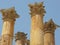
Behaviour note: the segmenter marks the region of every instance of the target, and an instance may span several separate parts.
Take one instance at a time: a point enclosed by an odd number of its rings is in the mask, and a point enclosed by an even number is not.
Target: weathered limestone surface
[[[27,44],[26,41],[27,41],[27,37],[25,36],[28,35],[23,32],[17,32],[15,36],[16,45],[23,45]]]
[[[20,17],[17,15],[15,10],[13,6],[12,8],[6,9],[2,9],[1,11],[3,19],[2,17],[3,21],[3,25],[2,32],[2,43],[0,44],[5,45],[12,45],[13,34],[14,30],[14,25],[16,18]]]
[[[44,45],[44,41],[43,34],[44,36],[43,27],[43,17],[45,12],[44,7],[42,2],[38,4],[36,3],[32,5],[31,4],[29,5],[30,9],[31,13],[30,11],[31,17],[31,27],[30,40],[30,45]]]
[[[55,45],[55,40],[54,33],[56,28],[59,27],[59,26],[55,24],[52,20],[52,18],[50,21],[45,23],[44,28],[44,33],[45,31],[44,38],[44,45]]]

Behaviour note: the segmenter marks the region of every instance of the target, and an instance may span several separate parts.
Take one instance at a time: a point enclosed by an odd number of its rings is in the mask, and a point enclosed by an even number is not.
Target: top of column
[[[46,12],[44,8],[46,6],[43,6],[43,2],[39,3],[31,4],[29,4],[30,10],[31,17],[33,15],[39,14],[37,15],[44,15]]]
[[[0,11],[2,14],[3,20],[14,20],[20,16],[16,13],[16,12],[14,7],[12,7],[8,9],[1,9]]]
[[[47,22],[45,22],[44,27],[44,31],[49,32],[54,32],[57,27],[60,27],[60,26],[54,23],[52,19],[51,19]]]
[[[23,32],[17,32],[15,35],[15,41],[20,40],[21,40],[25,41],[27,39],[26,35],[28,35]]]

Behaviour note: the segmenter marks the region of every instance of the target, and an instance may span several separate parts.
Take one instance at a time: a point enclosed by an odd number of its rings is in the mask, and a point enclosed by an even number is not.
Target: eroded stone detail
[[[14,38],[7,34],[2,36],[1,45],[12,45],[12,39]]]
[[[52,20],[51,18],[48,22],[45,22],[44,27],[44,31],[47,32],[54,32],[57,27],[56,25]]]
[[[43,6],[43,2],[40,3],[30,4],[29,3],[30,11],[31,16],[36,14],[40,14],[45,15],[43,14],[47,12],[45,10],[44,7],[46,6]]]
[[[56,35],[54,33],[57,27],[60,27],[60,26],[59,26],[54,23],[52,19],[51,19],[47,22],[45,22],[44,27],[44,45],[55,45],[55,39],[54,35]]]
[[[16,45],[25,45],[27,39],[26,35],[28,35],[23,32],[17,32],[15,35],[15,37]],[[19,44],[17,43],[20,42]]]
[[[4,9],[0,10],[2,14],[3,18],[3,20],[16,20],[14,19],[19,17],[19,16],[16,12],[14,7],[8,9]]]

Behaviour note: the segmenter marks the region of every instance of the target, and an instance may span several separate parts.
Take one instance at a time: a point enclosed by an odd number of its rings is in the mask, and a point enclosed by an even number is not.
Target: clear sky
[[[44,17],[44,22],[47,21],[52,18],[56,24],[60,25],[60,0],[0,0],[0,9],[2,9],[9,8],[14,6],[16,11],[20,16],[21,17],[17,19],[15,24],[14,33],[18,32],[19,31],[23,32],[28,33],[28,40],[30,36],[31,22],[31,17],[30,17],[28,4],[32,3],[30,4],[32,4],[36,2],[40,2],[44,1],[45,9],[46,9],[46,13]],[[60,29],[58,27],[55,32],[55,41],[56,43],[54,44],[59,45],[60,45]],[[0,12],[0,34],[1,36],[2,27],[2,23],[3,25],[2,20],[2,16]]]

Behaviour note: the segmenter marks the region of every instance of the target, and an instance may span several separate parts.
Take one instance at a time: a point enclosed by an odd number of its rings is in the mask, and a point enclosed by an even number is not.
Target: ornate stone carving
[[[0,10],[1,14],[2,12],[3,20],[5,20],[14,19],[14,21],[16,17],[17,19],[19,16],[16,12],[14,7],[8,9],[4,9]]]
[[[28,35],[23,32],[17,32],[15,35],[15,40],[17,45],[19,41],[20,43],[20,45],[25,45],[26,43],[27,38],[26,35]]]
[[[18,40],[26,40],[27,39],[26,35],[28,35],[23,32],[17,32],[15,35],[16,42]]]
[[[45,32],[49,32],[54,33],[55,29],[58,27],[60,27],[60,26],[56,25],[51,18],[48,22],[45,22],[44,26],[44,30]]]
[[[33,4],[29,4],[30,10],[31,12],[30,13],[31,15],[40,14],[45,15],[43,14],[47,12],[45,11],[44,7],[46,6],[43,6],[43,2],[39,3],[36,3],[32,5]]]

